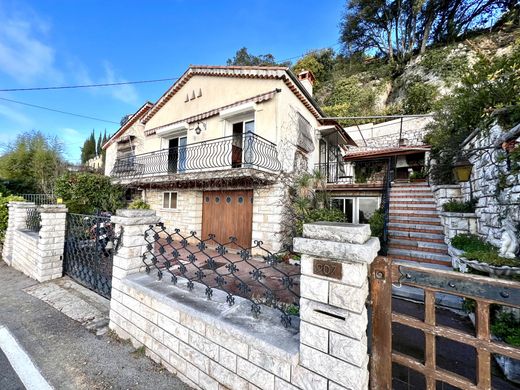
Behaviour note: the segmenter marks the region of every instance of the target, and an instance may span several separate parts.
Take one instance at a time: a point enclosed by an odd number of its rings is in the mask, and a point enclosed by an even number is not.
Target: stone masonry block
[[[199,351],[203,353],[207,356],[216,361],[218,357],[218,345],[212,342],[203,336],[195,332],[190,330],[189,333],[189,344]]]
[[[365,390],[363,387],[364,383],[359,381],[360,376],[365,377],[364,372],[362,368],[350,364],[342,361],[330,355],[326,354],[307,346],[302,345],[300,351],[300,361],[303,366],[321,375],[325,376],[331,380],[353,390]]]
[[[240,377],[234,373],[213,361],[210,361],[210,366],[209,375],[228,388],[234,390],[243,390],[248,388],[248,384],[246,380]]]
[[[330,285],[329,304],[357,313],[361,313],[365,307],[366,300],[368,296],[368,285],[367,281],[362,287],[353,287],[337,283],[332,283],[331,281]]]
[[[344,309],[336,308],[329,305],[301,298],[300,303],[301,320],[348,336],[360,340],[366,332],[367,326],[367,313],[365,308],[360,314],[351,312]]]
[[[324,257],[337,260],[338,261],[353,262],[369,264],[375,259],[380,248],[380,243],[378,238],[372,237],[364,244],[355,244],[339,242],[335,242],[297,237],[294,240],[294,250],[299,253],[321,257]]]
[[[202,353],[198,351],[194,348],[187,344],[180,342],[179,347],[179,355],[194,365],[198,368],[206,372],[210,371],[209,370],[209,365],[210,359]]]
[[[219,349],[219,355],[217,360],[219,364],[232,371],[232,372],[236,372],[237,355],[230,351],[220,346]]]
[[[317,222],[313,223],[305,224],[303,228],[303,237],[312,239],[339,242],[343,242],[357,244],[364,244],[371,236],[370,226],[366,224],[334,223],[335,222]]]
[[[291,383],[295,384],[299,388],[303,390],[327,390],[327,379],[324,377],[319,375],[312,371],[305,368],[300,365],[293,367],[291,378]]]
[[[286,361],[262,351],[250,346],[249,355],[249,361],[254,364],[272,373],[281,378],[286,380],[290,380],[291,365]]]
[[[265,390],[274,390],[274,375],[253,364],[247,360],[243,359],[239,357],[237,360],[237,374],[245,379],[250,382],[260,387]]]
[[[329,289],[329,283],[327,280],[319,279],[304,275],[300,276],[300,291],[301,297],[307,298],[312,300],[321,302],[328,303]]]
[[[312,347],[326,353],[328,352],[329,344],[329,331],[326,329],[309,323],[301,320],[300,327],[300,341],[301,343]]]
[[[361,340],[356,340],[330,331],[330,354],[358,367],[366,367],[366,362],[368,357],[367,336],[363,336]]]
[[[342,270],[342,277],[339,282],[356,287],[360,287],[366,282],[368,273],[368,268],[366,264],[358,263],[351,263],[341,262]],[[320,258],[303,254],[301,257],[301,271],[302,275],[310,276],[315,279],[323,279],[335,282],[339,280],[319,275],[314,275],[313,268],[314,260],[328,260],[330,259]]]

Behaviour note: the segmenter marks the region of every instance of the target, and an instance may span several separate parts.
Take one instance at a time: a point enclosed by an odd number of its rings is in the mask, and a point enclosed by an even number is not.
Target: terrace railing
[[[214,289],[224,291],[227,295],[226,301],[230,306],[234,305],[236,295],[251,301],[251,310],[256,317],[261,311],[261,305],[265,305],[278,309],[281,313],[281,321],[286,326],[291,325],[292,315],[299,313],[299,296],[300,267],[289,263],[288,259],[293,255],[287,247],[282,252],[273,253],[263,247],[261,242],[255,242],[254,246],[245,248],[239,245],[232,236],[227,242],[219,242],[212,234],[206,239],[198,238],[194,231],[188,236],[182,235],[178,228],[170,232],[161,224],[151,225],[145,233],[145,239],[148,243],[143,258],[147,273],[155,272],[158,278],[169,277],[174,284],[181,283],[192,292],[196,283],[205,287],[206,298],[211,299]]]
[[[21,196],[28,202],[32,202],[36,204],[37,205],[52,204],[56,204],[57,202],[57,198],[55,195],[51,194],[23,194],[19,195]]]
[[[387,173],[388,164],[386,160],[371,160],[367,161],[341,162],[320,163],[315,165],[315,170],[318,170],[326,179],[328,184],[383,184]]]
[[[248,132],[244,134],[229,136],[172,148],[117,159],[110,175],[119,178],[130,178],[143,176],[160,175],[193,172],[201,172],[212,170],[246,168],[251,168],[270,171],[281,171],[281,165],[278,159],[277,149],[275,144],[252,132]]]

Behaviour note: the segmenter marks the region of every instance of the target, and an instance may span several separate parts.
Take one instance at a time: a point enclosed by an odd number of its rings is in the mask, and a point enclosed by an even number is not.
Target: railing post
[[[302,254],[300,287],[301,291],[300,308],[300,365],[307,370],[325,379],[326,388],[361,390],[367,389],[369,379],[367,330],[368,324],[366,302],[368,298],[368,266],[376,257],[380,246],[378,238],[370,237],[370,225],[319,222],[304,225],[303,238],[294,238],[294,250]],[[313,385],[308,388],[320,388]]]

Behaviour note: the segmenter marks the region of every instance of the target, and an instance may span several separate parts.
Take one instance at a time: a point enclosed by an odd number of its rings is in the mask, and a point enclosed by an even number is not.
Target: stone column
[[[65,241],[66,221],[66,215],[68,210],[64,204],[55,204],[53,205],[43,205],[38,208],[41,218],[41,227],[39,232],[38,247],[38,260],[36,274],[36,279],[41,282],[62,277],[63,275],[63,258]]]
[[[144,269],[144,264],[142,258],[146,244],[144,233],[150,226],[159,222],[159,218],[154,210],[138,210],[122,209],[124,210],[117,210],[116,216],[111,217],[111,222],[115,224],[115,231],[118,235],[122,226],[122,240],[118,249],[113,258],[113,288],[114,286],[114,281],[121,279],[131,274],[136,273]]]
[[[12,265],[12,259],[13,243],[14,231],[24,229],[26,228],[27,209],[37,208],[34,202],[8,202],[8,224],[5,235],[2,254],[2,258],[8,265]]]
[[[319,222],[304,225],[303,238],[294,238],[294,250],[302,254],[301,262],[300,337],[300,365],[327,380],[327,389],[348,389],[359,390],[368,388],[369,373],[368,368],[367,329],[368,325],[366,304],[369,290],[368,285],[369,265],[375,259],[380,248],[379,239],[370,236],[370,225]]]

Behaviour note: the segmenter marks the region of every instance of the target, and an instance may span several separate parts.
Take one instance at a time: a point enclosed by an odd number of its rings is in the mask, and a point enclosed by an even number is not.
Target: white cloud
[[[30,127],[33,122],[30,118],[21,112],[8,106],[0,104],[0,115],[8,120],[26,128]]]
[[[55,82],[62,80],[61,72],[55,67],[55,49],[43,41],[42,37],[46,35],[50,29],[50,25],[44,22],[31,12],[27,12],[22,16],[13,13],[9,14],[3,8],[0,12],[0,70],[23,84],[29,84],[40,78]]]

